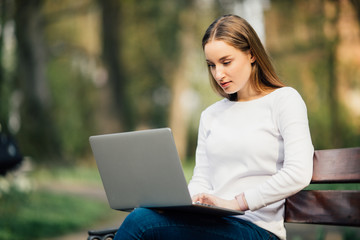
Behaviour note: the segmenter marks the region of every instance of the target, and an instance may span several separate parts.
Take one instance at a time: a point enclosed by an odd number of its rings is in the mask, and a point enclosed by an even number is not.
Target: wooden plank
[[[323,224],[329,225],[352,226],[360,226],[360,191],[349,191],[341,190],[343,191],[321,190],[314,191],[304,190],[296,194],[288,198],[287,198],[285,206],[285,222],[300,223]]]
[[[313,172],[312,183],[323,183],[340,182],[353,183],[360,182],[360,147],[355,148],[347,148],[339,149],[323,150],[319,150],[315,151],[314,158],[314,165]]]

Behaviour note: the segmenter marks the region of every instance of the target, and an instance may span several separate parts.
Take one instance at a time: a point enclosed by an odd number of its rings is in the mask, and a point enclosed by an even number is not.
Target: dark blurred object
[[[110,240],[114,239],[116,233],[118,229],[116,228],[108,228],[110,229],[98,230],[92,230],[88,231],[88,240]]]
[[[0,131],[0,175],[6,175],[7,172],[16,168],[20,165],[23,159],[23,157],[18,147],[14,138],[9,134]]]

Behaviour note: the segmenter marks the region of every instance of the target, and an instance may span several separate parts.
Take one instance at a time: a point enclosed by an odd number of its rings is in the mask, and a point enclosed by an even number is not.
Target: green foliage
[[[57,236],[78,230],[93,224],[94,220],[103,217],[107,212],[103,210],[108,208],[104,203],[75,196],[67,196],[46,192],[35,192],[28,194],[15,191],[11,191],[0,198],[0,239],[7,240],[34,239]]]
[[[166,126],[168,118],[172,79],[179,60],[179,54],[181,51],[179,40],[180,22],[180,15],[186,1],[164,0],[161,1],[155,0],[149,1],[141,1],[141,5],[136,1],[125,1],[122,6],[123,11],[122,18],[122,34],[127,34],[122,40],[121,55],[124,65],[126,79],[127,97],[133,104],[133,110],[135,125],[146,124],[155,127]]]
[[[89,149],[88,137],[95,131],[93,114],[94,108],[93,109],[95,99],[94,94],[95,89],[91,81],[87,78],[80,74],[78,70],[73,68],[69,57],[63,57],[49,62],[49,67],[48,74],[51,85],[53,97],[53,103],[52,114],[58,134],[63,156],[63,160],[72,161],[85,155]]]
[[[269,17],[267,21],[277,20],[277,25],[269,27],[268,37],[269,41],[268,49],[277,66],[281,77],[288,85],[296,88],[301,94],[307,104],[310,128],[314,146],[319,149],[351,147],[358,146],[360,138],[359,127],[355,124],[357,116],[344,104],[346,100],[339,93],[339,89],[349,88],[359,74],[357,64],[353,63],[343,64],[337,47],[341,45],[339,36],[340,32],[335,26],[339,12],[336,0],[334,4],[334,11],[330,14],[322,1],[287,1],[273,0],[271,13],[275,15]]]
[[[192,177],[193,174],[193,170],[195,165],[195,161],[193,159],[191,160],[183,161],[182,164],[183,169],[186,181],[189,182]]]
[[[37,182],[54,182],[55,185],[58,182],[71,185],[75,183],[100,187],[102,187],[101,179],[98,170],[95,166],[81,166],[79,163],[76,167],[72,166],[57,166],[50,169],[47,167],[38,167],[36,171],[32,174],[32,178]]]

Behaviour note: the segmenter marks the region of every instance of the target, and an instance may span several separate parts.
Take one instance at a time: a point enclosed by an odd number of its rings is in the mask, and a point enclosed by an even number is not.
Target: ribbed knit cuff
[[[242,193],[236,196],[235,197],[235,198],[237,201],[239,205],[241,211],[244,211],[249,209],[245,198],[244,193]]]

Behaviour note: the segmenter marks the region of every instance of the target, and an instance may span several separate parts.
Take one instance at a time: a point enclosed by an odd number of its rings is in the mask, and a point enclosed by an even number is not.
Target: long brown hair
[[[257,34],[248,22],[244,19],[235,15],[224,15],[216,20],[209,26],[204,35],[202,41],[202,45],[203,49],[208,42],[215,40],[220,40],[225,42],[235,48],[245,52],[249,52],[255,57],[255,61],[252,65],[252,71],[250,77],[250,82],[255,91],[262,92],[270,89],[279,88],[285,86],[280,80],[276,73],[268,55],[265,50]],[[222,96],[227,98],[232,101],[237,101],[237,94],[226,94],[213,77],[208,67],[210,80],[212,86],[215,91]]]

